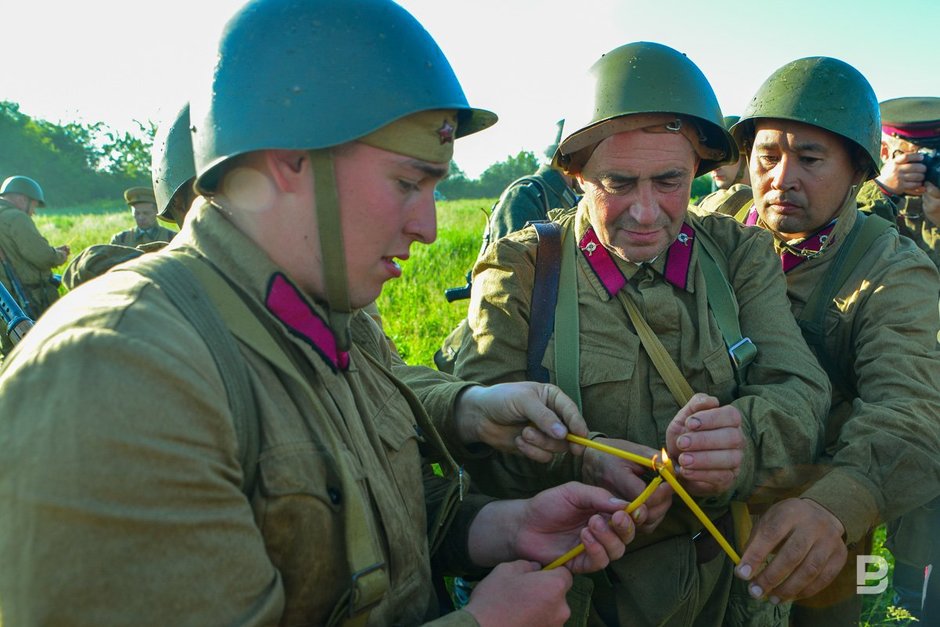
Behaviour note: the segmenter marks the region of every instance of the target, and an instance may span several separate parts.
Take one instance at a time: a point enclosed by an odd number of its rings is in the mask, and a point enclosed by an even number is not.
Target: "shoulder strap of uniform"
[[[199,271],[198,261],[192,258],[192,263],[185,262],[186,255],[148,255],[140,257],[132,267],[127,268],[150,279],[159,286],[206,342],[225,387],[229,406],[233,415],[239,446],[240,463],[243,470],[242,490],[249,498],[253,491],[260,446],[260,429],[257,419],[253,394],[246,365],[235,340],[221,316],[211,297],[206,295],[211,285],[201,280],[193,273]]]
[[[544,383],[549,381],[549,373],[541,364],[549,339],[553,333],[556,303],[558,298],[559,276],[561,260],[560,227],[554,222],[543,221],[531,223],[535,229],[538,237],[533,287],[531,296],[530,319],[527,348],[527,379]]]
[[[527,175],[513,181],[507,189],[511,189],[520,185],[531,184],[535,185],[537,189],[537,195],[543,206],[543,213],[546,214],[552,208],[545,185],[537,176]]]
[[[874,214],[866,214],[859,211],[856,215],[856,221],[839,248],[833,261],[823,280],[819,282],[808,298],[804,307],[797,319],[807,343],[815,350],[818,359],[834,384],[855,395],[854,387],[836,366],[834,361],[826,349],[824,340],[826,333],[824,320],[827,309],[852,272],[880,235],[893,227],[890,222]]]
[[[696,230],[696,238],[702,245],[699,258],[707,289],[706,298],[726,345],[739,386],[746,381],[747,368],[756,357],[758,350],[749,337],[744,337],[740,327],[738,302],[726,274],[727,270],[727,260],[721,248],[702,227]]]
[[[556,384],[582,409],[580,390],[580,328],[578,302],[577,271],[577,258],[578,252],[574,220],[568,220],[562,234],[562,255],[559,282],[559,294],[554,317],[554,350],[556,377]]]

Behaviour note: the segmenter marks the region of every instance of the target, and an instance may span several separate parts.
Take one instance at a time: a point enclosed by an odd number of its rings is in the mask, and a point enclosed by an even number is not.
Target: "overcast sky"
[[[455,160],[470,176],[477,176],[490,164],[526,148],[539,154],[553,137],[555,120],[565,116],[579,96],[571,86],[600,55],[621,44],[641,40],[661,42],[687,54],[709,78],[725,114],[738,114],[759,86],[772,71],[791,60],[812,55],[834,56],[852,64],[870,79],[879,100],[908,95],[940,95],[940,53],[933,39],[920,33],[934,31],[940,23],[940,0],[787,0],[779,2],[735,2],[716,0],[400,0],[434,36],[450,60],[472,104],[495,111],[502,118],[494,128],[456,143]],[[159,121],[188,97],[200,59],[212,53],[218,29],[243,0],[81,0],[0,0],[0,24],[4,25],[1,99],[19,102],[24,113],[55,122],[105,122],[120,130],[135,130],[134,119]]]

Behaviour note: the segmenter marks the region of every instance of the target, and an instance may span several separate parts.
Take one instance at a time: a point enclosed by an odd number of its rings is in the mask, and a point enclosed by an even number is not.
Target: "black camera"
[[[923,149],[918,151],[923,157],[922,163],[927,168],[924,177],[925,183],[929,182],[940,188],[940,151],[933,149]]]

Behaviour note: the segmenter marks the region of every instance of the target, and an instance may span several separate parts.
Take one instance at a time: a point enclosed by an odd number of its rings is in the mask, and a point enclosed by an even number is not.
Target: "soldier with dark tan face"
[[[936,341],[940,279],[930,259],[886,220],[860,212],[856,199],[860,184],[878,175],[881,126],[878,104],[870,84],[854,67],[836,59],[814,56],[783,65],[764,82],[731,132],[749,159],[754,210],[742,220],[770,231],[785,274],[792,311],[832,383],[832,403],[827,421],[824,453],[815,465],[801,468],[802,486],[779,504],[755,509],[760,515],[737,572],[752,596],[778,606],[796,598],[791,617],[796,625],[857,625],[861,601],[856,592],[856,556],[870,553],[870,532],[875,525],[893,519],[933,499],[940,491],[940,466],[936,454],[940,441],[940,372]]]

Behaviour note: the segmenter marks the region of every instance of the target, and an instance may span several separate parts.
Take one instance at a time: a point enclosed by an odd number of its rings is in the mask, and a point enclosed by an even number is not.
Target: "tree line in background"
[[[153,122],[139,123],[136,133],[119,133],[101,122],[82,124],[73,122],[58,124],[34,118],[20,111],[18,103],[0,100],[0,180],[14,174],[29,176],[39,182],[51,207],[79,205],[104,200],[113,200],[121,204],[124,189],[133,186],[150,184],[150,153],[156,127]],[[532,151],[521,151],[489,166],[478,179],[468,178],[455,162],[451,163],[449,176],[438,185],[438,191],[447,199],[495,198],[515,179],[535,172],[540,161]],[[693,184],[692,197],[702,196],[711,190],[707,179],[699,178]]]
[[[20,111],[18,103],[3,100],[0,104],[0,179],[13,175],[24,175],[33,178],[42,186],[48,205],[55,207],[83,204],[106,199],[112,199],[123,205],[123,190],[132,186],[150,184],[150,153],[155,127],[154,123],[138,124],[138,133],[119,133],[101,122],[90,124],[71,123],[57,124],[32,117]]]

